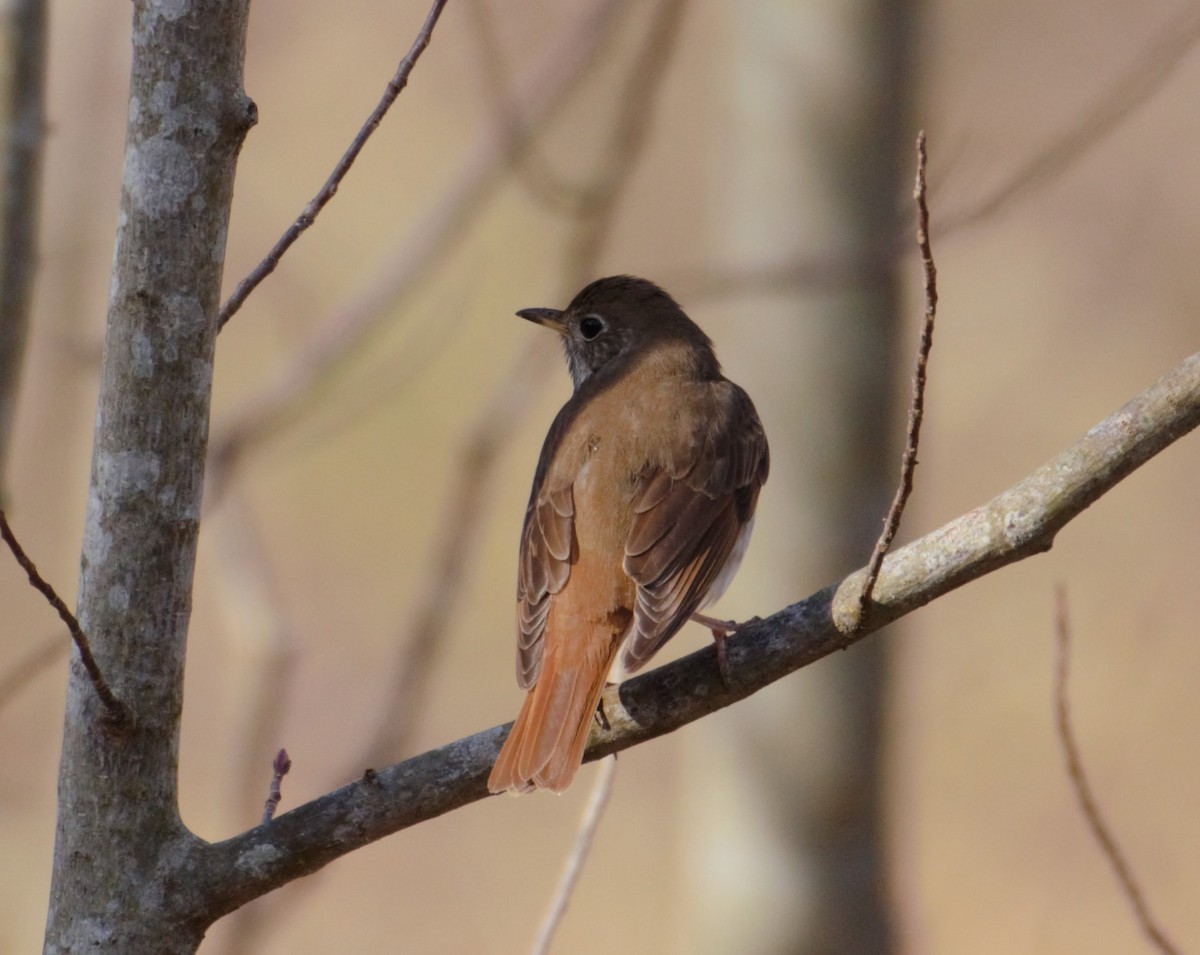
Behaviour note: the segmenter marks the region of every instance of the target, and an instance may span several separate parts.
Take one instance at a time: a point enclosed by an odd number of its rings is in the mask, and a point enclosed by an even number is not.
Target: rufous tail
[[[557,654],[548,654],[536,684],[528,693],[510,732],[502,747],[488,781],[488,791],[522,793],[541,788],[560,793],[567,789],[580,767],[593,719],[616,648],[615,642],[607,659],[594,661],[572,660],[569,666],[562,666]]]

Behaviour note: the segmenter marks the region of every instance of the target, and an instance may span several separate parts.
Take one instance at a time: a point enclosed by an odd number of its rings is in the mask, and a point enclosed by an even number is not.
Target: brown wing
[[[568,579],[571,564],[575,562],[574,507],[571,486],[538,495],[535,483],[535,495],[528,506],[521,541],[517,593],[517,680],[521,689],[529,689],[536,681],[541,668],[542,644],[551,596],[561,591]]]
[[[740,537],[752,517],[758,496],[770,468],[766,438],[751,400],[738,386],[724,380],[714,384],[713,407],[699,418],[688,443],[679,446],[672,464],[647,475],[634,504],[634,516],[626,548],[625,570],[638,585],[633,627],[622,654],[621,665],[626,673],[638,670],[698,609],[734,551]]]
[[[581,403],[578,393],[559,412],[549,430],[540,453],[522,530],[518,568],[516,624],[517,634],[516,672],[519,686],[528,690],[536,682],[541,669],[543,639],[551,596],[560,592],[566,584],[571,566],[578,558],[574,527],[573,471],[568,462],[556,461],[557,452],[579,411]],[[566,466],[559,470],[552,466],[552,462]]]

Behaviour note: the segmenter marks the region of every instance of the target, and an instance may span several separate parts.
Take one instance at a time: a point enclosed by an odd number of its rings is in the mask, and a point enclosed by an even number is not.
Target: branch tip
[[[916,141],[917,164],[914,193],[917,209],[916,238],[923,266],[926,307],[913,377],[912,397],[908,414],[906,445],[902,458],[900,482],[884,522],[883,530],[872,553],[858,601],[854,631],[861,630],[865,625],[872,595],[886,555],[898,530],[904,509],[913,489],[921,425],[923,420],[928,361],[932,346],[938,297],[935,265],[929,239],[929,212],[926,197],[926,172],[927,156],[925,131],[920,129]]]

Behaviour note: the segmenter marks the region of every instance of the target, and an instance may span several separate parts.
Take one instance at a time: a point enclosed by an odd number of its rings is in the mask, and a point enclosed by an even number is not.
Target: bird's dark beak
[[[552,329],[561,333],[563,329],[563,311],[551,308],[527,308],[516,311],[516,315],[525,319]]]

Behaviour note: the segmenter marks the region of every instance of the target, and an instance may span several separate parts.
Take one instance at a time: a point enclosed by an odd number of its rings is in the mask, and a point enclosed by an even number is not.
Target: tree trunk
[[[773,477],[764,494],[795,495],[797,522],[792,528],[759,526],[754,546],[777,553],[776,592],[785,593],[799,580],[815,586],[866,562],[896,485],[904,420],[896,401],[896,367],[916,351],[900,339],[900,276],[889,251],[909,208],[902,203],[915,166],[915,127],[908,122],[917,3],[912,0],[863,0],[802,4],[771,0],[729,13],[736,51],[723,175],[734,185],[722,235],[733,262],[770,264],[783,275],[790,256],[827,260],[833,266],[825,282],[765,301],[757,296],[737,305],[752,334],[722,354],[736,368],[738,346],[754,352],[741,358],[767,380],[790,381],[791,408],[760,404],[773,445]],[[686,948],[695,952],[886,953],[894,946],[885,875],[882,759],[887,643],[871,640],[738,710],[728,723],[719,763],[709,746],[699,759],[722,784],[692,787],[692,823],[703,831],[719,833],[712,863],[692,872],[696,918]],[[775,879],[732,887],[722,863],[734,841]],[[783,436],[771,421],[788,423]]]
[[[58,789],[58,817],[45,952],[118,951],[128,953],[192,952],[207,926],[179,878],[179,860],[198,840],[181,824],[177,802],[177,765],[183,670],[205,461],[217,312],[236,157],[255,113],[241,86],[248,0],[179,0],[169,3],[136,0],[133,21],[133,56],[122,192],[81,564],[78,613],[104,675],[131,715],[124,725],[108,721],[76,654],[71,663]]]

